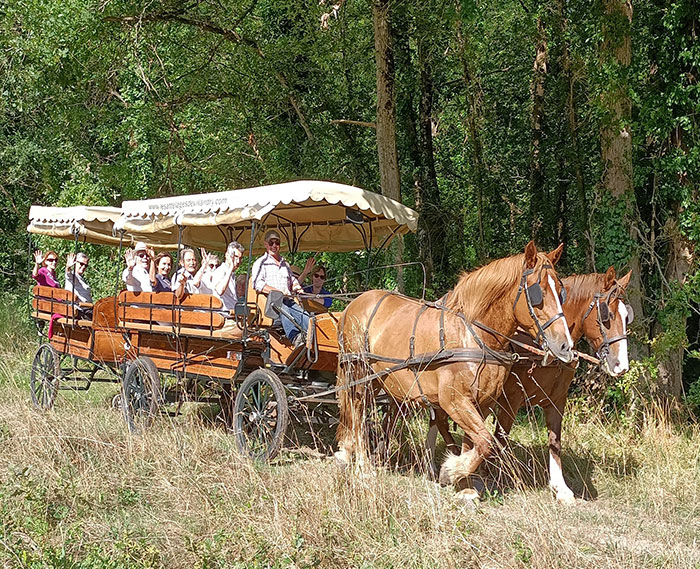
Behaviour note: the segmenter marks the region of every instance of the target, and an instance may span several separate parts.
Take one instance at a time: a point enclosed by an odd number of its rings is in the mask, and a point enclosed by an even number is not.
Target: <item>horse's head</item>
[[[521,280],[513,304],[513,310],[518,326],[525,330],[547,352],[566,363],[573,360],[573,344],[562,308],[565,293],[560,279],[554,267],[560,258],[563,250],[563,244],[548,254],[538,252],[532,240],[526,246]]]
[[[605,273],[603,291],[595,293],[584,315],[582,328],[583,334],[601,361],[603,367],[608,374],[614,377],[624,374],[629,368],[627,345],[627,327],[633,320],[634,314],[630,305],[624,302],[625,291],[630,281],[631,271],[620,279],[616,280],[615,268],[611,266]]]

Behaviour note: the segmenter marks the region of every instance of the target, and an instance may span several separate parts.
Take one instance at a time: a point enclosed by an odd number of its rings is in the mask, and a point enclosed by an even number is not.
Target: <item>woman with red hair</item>
[[[32,278],[40,285],[56,288],[61,288],[56,278],[56,269],[58,258],[58,254],[52,250],[48,251],[45,256],[39,249],[34,254],[34,267],[32,271]]]

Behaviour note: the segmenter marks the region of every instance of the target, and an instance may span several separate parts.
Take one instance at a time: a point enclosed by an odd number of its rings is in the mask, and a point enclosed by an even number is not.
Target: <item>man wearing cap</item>
[[[264,238],[266,251],[264,255],[256,260],[252,268],[253,287],[257,292],[268,293],[274,291],[280,291],[287,297],[302,291],[302,287],[294,276],[290,266],[280,254],[280,236],[276,230],[271,230],[266,233]],[[283,302],[292,321],[284,314],[280,314],[280,319],[286,335],[296,345],[301,345],[305,337],[305,332],[301,334],[297,325],[304,331],[308,330],[309,315],[297,304],[290,298],[285,298]]]
[[[153,290],[149,272],[150,268],[150,264],[153,260],[154,254],[152,250],[148,249],[144,242],[137,242],[133,250],[129,248],[125,253],[126,268],[123,272],[122,279],[126,285],[128,291],[137,292],[152,292]]]

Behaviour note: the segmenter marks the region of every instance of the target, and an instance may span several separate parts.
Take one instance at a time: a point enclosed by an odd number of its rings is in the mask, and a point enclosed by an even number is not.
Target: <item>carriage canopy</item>
[[[340,183],[303,180],[259,187],[204,194],[179,196],[157,199],[123,202],[122,214],[115,224],[115,231],[123,231],[137,239],[159,243],[177,243],[180,229],[182,243],[222,251],[230,240],[235,239],[248,248],[250,243],[251,229],[255,223],[254,254],[264,250],[263,238],[266,231],[274,228],[280,233],[283,247],[293,251],[329,251],[340,252],[382,246],[398,235],[416,230],[418,215],[415,211],[382,195]]]
[[[118,245],[121,238],[113,232],[114,223],[118,220],[122,212],[120,208],[99,206],[48,207],[40,206],[31,206],[29,214],[29,224],[26,230],[30,233],[71,240],[77,238],[81,241],[99,244]],[[128,237],[125,242],[130,243]]]

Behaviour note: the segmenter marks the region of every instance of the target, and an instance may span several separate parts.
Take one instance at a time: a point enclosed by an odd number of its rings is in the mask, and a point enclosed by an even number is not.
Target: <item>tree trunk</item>
[[[372,0],[375,43],[376,78],[377,86],[377,143],[381,188],[382,194],[401,203],[400,180],[396,142],[395,101],[394,88],[395,79],[394,72],[394,61],[390,25],[389,0]]]
[[[394,90],[395,82],[393,49],[392,45],[390,15],[390,0],[373,0],[372,5],[375,42],[375,51],[377,94],[377,126],[376,131],[381,190],[382,194],[401,203],[400,179],[396,141],[395,97]],[[396,264],[402,263],[403,247],[403,238],[399,235],[396,239]],[[400,292],[404,292],[405,288],[402,268],[397,269],[397,286]]]
[[[611,224],[622,224],[620,230],[628,233],[631,245],[630,250],[625,252],[627,257],[627,264],[633,275],[628,289],[629,299],[637,317],[641,322],[643,316],[641,270],[638,247],[638,220],[633,181],[632,140],[629,122],[631,115],[631,101],[626,76],[631,60],[631,46],[630,31],[632,19],[632,6],[630,1],[622,0],[604,0],[604,12],[602,64],[617,70],[616,76],[612,79],[603,95],[603,104],[606,112],[601,127],[601,151],[603,167],[602,182],[605,203],[610,203],[612,207],[620,203],[622,207],[614,210],[621,218],[607,220]],[[646,352],[646,347],[635,343],[630,345],[633,357],[637,357],[640,353]]]
[[[463,31],[463,23],[461,19],[461,1],[455,4],[458,17],[456,24],[456,34],[463,79],[468,103],[467,121],[468,137],[471,142],[472,166],[475,177],[478,224],[479,239],[477,252],[479,260],[484,261],[488,254],[485,243],[484,218],[487,214],[484,210],[484,185],[486,180],[483,156],[483,147],[481,142],[480,131],[478,127],[479,107],[479,86],[473,75],[467,53],[467,40]]]
[[[541,157],[541,150],[543,133],[545,81],[547,73],[548,57],[548,52],[545,28],[542,18],[537,17],[537,39],[531,86],[532,107],[531,122],[532,134],[530,172],[530,188],[531,198],[530,209],[532,233],[532,238],[538,240],[542,236],[552,235],[548,228],[551,217],[549,213],[550,208],[545,190],[543,167]]]
[[[667,224],[664,232],[669,240],[669,249],[665,272],[666,279],[671,283],[675,282],[681,285],[685,284],[692,261],[692,254],[688,243],[683,237],[678,226],[679,207],[676,207],[675,215]],[[662,357],[658,359],[658,386],[661,392],[668,396],[679,400],[683,393],[683,385],[682,376],[685,345],[681,345],[672,348]],[[674,319],[673,326],[682,331],[683,339],[685,336],[687,317],[676,315]],[[656,333],[669,332],[669,330],[661,330],[660,324],[656,323]]]

